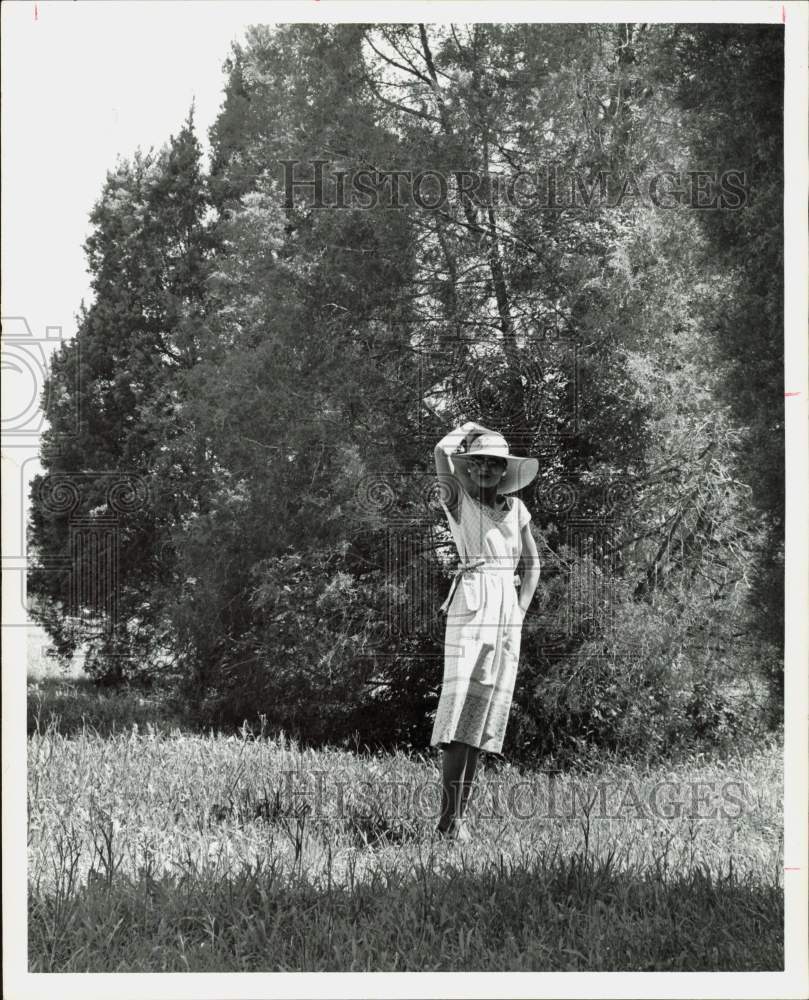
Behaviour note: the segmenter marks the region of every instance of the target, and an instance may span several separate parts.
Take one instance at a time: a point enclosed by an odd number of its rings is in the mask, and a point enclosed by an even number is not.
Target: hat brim
[[[498,485],[498,493],[510,493],[519,491],[529,484],[538,474],[539,463],[536,458],[519,457],[510,455],[506,457],[494,451],[482,449],[470,455],[462,454],[457,454],[450,456],[453,463],[459,462],[465,468],[469,459],[473,459],[479,456],[489,455],[493,457],[504,458],[507,463],[507,470],[505,475]]]

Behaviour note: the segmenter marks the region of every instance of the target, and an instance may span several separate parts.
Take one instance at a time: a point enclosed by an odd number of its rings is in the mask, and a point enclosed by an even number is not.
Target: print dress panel
[[[456,740],[497,754],[501,751],[511,706],[519,657],[523,617],[514,580],[522,549],[521,529],[532,519],[530,513],[519,498],[507,497],[505,510],[495,511],[477,501],[460,487],[457,520],[441,500],[462,565],[484,560],[482,565],[461,574],[447,612],[445,639],[443,682],[430,743],[435,746]]]

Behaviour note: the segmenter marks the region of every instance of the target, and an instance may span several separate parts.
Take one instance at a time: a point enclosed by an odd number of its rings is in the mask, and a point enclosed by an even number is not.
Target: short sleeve
[[[517,506],[517,515],[519,528],[521,529],[531,521],[532,517],[529,511],[521,499],[515,498]]]

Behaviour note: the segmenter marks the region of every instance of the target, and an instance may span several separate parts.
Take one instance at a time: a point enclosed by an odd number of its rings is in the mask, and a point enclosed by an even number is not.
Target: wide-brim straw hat
[[[485,433],[474,438],[464,453],[455,453],[450,456],[453,463],[457,463],[463,467],[470,458],[486,455],[506,459],[507,469],[497,488],[498,493],[509,493],[519,491],[529,484],[538,474],[539,462],[534,458],[513,456],[509,452],[508,444],[502,435],[494,433]]]

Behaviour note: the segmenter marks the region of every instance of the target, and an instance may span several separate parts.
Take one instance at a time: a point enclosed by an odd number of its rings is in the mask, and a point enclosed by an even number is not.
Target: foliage
[[[755,626],[766,646],[782,648],[784,623],[784,430],[783,181],[783,31],[766,25],[744,30],[739,25],[722,25],[709,30],[680,29],[672,41],[681,71],[678,81],[678,102],[688,112],[687,129],[695,163],[713,163],[725,170],[745,170],[749,200],[743,211],[700,213],[700,222],[707,235],[706,266],[723,270],[732,292],[707,317],[723,367],[716,394],[731,408],[735,423],[745,431],[733,458],[751,492],[751,500],[760,515],[764,529],[757,549],[750,598]],[[773,686],[773,705],[783,702],[783,680]]]
[[[55,355],[41,402],[49,426],[42,438],[43,475],[33,479],[30,544],[36,560],[29,581],[36,616],[49,630],[61,655],[68,657],[82,642],[90,642],[89,671],[103,681],[118,682],[155,668],[162,651],[165,597],[177,584],[172,532],[189,510],[204,500],[198,445],[186,435],[182,376],[199,362],[205,274],[214,239],[205,220],[206,204],[199,149],[192,116],[159,154],[139,155],[108,173],[104,190],[91,216],[92,232],[85,245],[95,298],[89,309],[82,305],[77,336]]]
[[[228,59],[224,104],[211,133],[211,167],[203,172],[191,121],[158,157],[137,157],[108,178],[86,247],[97,299],[83,314],[79,336],[56,357],[47,390],[44,468],[65,478],[77,500],[61,507],[35,482],[31,544],[43,562],[30,578],[40,617],[63,656],[89,642],[93,674],[113,680],[158,675],[175,679],[195,720],[237,725],[256,713],[305,742],[362,740],[370,745],[424,745],[438,693],[442,636],[437,610],[449,583],[452,545],[429,485],[432,446],[455,421],[473,417],[503,430],[517,452],[541,457],[540,477],[525,497],[544,564],[537,627],[526,632],[508,753],[570,755],[590,745],[652,755],[750,734],[758,723],[733,692],[761,663],[770,693],[770,722],[778,722],[781,628],[774,614],[783,524],[782,427],[765,402],[778,387],[781,286],[759,278],[763,260],[779,276],[778,152],[781,132],[766,100],[746,101],[749,78],[764,80],[781,44],[767,28],[651,25],[324,25],[253,26]],[[755,132],[753,204],[739,213],[660,209],[638,197],[628,179],[697,167],[714,150],[721,170],[743,161],[749,132]],[[349,177],[358,170],[441,171],[447,178],[447,203],[419,205],[413,175],[400,186],[407,208],[350,200],[337,210],[318,207],[305,187],[288,199],[282,162],[306,180],[316,159]],[[110,511],[108,472],[136,477],[114,528],[120,555],[115,623],[100,595],[74,593],[68,573],[45,572],[49,560],[71,560],[76,516],[97,520]],[[609,199],[580,197],[553,209],[535,199],[508,206],[467,184],[470,173],[515,175],[550,164],[591,192],[606,175]],[[79,403],[83,422],[71,438],[70,419]],[[723,121],[715,150],[711,122]]]

